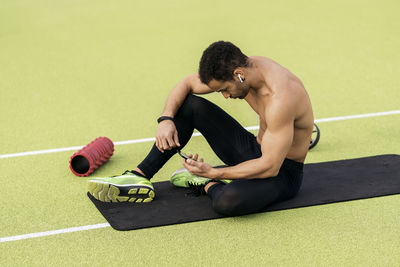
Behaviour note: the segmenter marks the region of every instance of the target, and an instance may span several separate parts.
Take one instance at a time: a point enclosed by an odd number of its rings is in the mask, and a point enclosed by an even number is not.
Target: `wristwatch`
[[[173,121],[175,120],[171,117],[167,116],[162,116],[158,118],[157,121],[159,123],[165,120],[169,120]]]

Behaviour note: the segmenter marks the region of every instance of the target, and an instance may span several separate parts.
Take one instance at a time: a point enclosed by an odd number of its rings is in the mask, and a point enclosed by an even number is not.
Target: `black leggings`
[[[254,135],[246,130],[234,119],[219,107],[203,98],[189,94],[178,111],[174,119],[182,149],[185,146],[196,128],[202,134],[218,157],[228,166],[233,166],[245,161],[261,157],[261,149]],[[277,177],[261,179],[245,179],[235,180],[227,185],[218,183],[209,188],[208,194],[212,200],[213,208],[219,213],[230,216],[241,215],[255,212],[275,202],[291,198],[296,195],[301,185],[303,174],[303,164],[289,159],[285,159]],[[138,167],[144,172],[149,179],[176,153],[175,149],[167,150],[162,154],[154,144],[149,154]]]

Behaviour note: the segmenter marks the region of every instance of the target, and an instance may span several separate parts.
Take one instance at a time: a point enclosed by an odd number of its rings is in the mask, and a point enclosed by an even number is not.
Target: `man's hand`
[[[177,130],[173,121],[167,120],[165,120],[159,123],[156,135],[156,146],[163,154],[165,150],[170,150],[177,147],[180,147]]]
[[[194,154],[196,155],[192,158],[192,155],[189,155],[190,159],[185,160],[184,158],[183,162],[183,166],[191,173],[198,176],[214,179],[216,178],[216,169],[214,168],[210,165],[206,163],[203,162],[205,161],[201,158],[198,162],[198,154]]]

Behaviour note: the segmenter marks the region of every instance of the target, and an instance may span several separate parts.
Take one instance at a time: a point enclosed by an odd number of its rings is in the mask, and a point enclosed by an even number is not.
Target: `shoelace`
[[[207,195],[207,194],[204,189],[205,187],[209,182],[215,181],[217,180],[209,180],[211,181],[207,181],[204,185],[196,185],[189,182],[188,184],[190,189],[193,191],[185,194],[187,196],[193,196],[197,197],[203,195]]]

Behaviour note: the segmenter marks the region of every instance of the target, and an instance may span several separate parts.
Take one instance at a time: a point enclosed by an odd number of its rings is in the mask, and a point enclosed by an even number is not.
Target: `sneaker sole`
[[[126,185],[122,186],[108,183],[101,183],[92,181],[88,183],[88,192],[96,199],[103,202],[120,202],[143,203],[147,203],[152,201],[155,197],[155,193],[153,188],[145,185]]]

